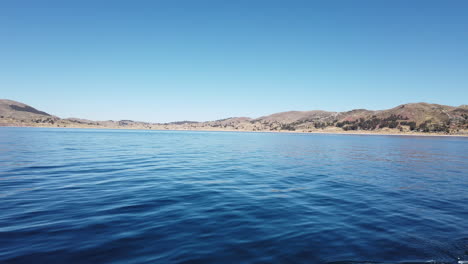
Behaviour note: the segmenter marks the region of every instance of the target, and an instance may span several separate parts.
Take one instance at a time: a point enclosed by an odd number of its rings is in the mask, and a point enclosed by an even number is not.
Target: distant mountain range
[[[293,111],[277,113],[253,119],[246,117],[235,117],[206,122],[182,121],[167,123],[157,123],[139,122],[130,120],[110,121],[97,121],[75,118],[60,118],[22,103],[10,100],[0,99],[0,126],[66,127],[89,128],[114,128],[174,130],[217,130],[240,131],[285,131],[308,132],[327,132],[334,133],[345,132],[398,133],[430,133],[468,135],[468,106],[464,105],[457,107],[425,103],[412,103],[400,105],[391,109],[374,111],[363,109],[358,109],[345,112],[332,112],[316,110],[312,111]]]

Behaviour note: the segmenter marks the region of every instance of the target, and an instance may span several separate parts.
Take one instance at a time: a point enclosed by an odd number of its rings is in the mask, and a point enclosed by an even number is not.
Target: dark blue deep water
[[[381,263],[433,262],[456,263],[460,260],[468,260],[468,138],[292,134],[213,132],[8,128],[0,128],[0,262],[7,263],[354,263],[374,262]]]

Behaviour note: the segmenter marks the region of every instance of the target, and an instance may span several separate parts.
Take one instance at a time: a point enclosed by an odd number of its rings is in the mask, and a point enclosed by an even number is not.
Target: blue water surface
[[[418,263],[433,262],[456,263],[460,260],[468,260],[468,138],[454,137],[373,136],[310,134],[121,130],[25,128],[0,128],[0,263],[370,263]]]

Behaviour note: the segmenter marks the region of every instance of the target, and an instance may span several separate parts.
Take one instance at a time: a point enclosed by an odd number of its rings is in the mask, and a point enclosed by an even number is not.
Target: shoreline
[[[346,131],[340,132],[342,131],[289,131],[285,130],[279,131],[264,131],[242,130],[218,129],[159,129],[137,128],[111,127],[68,127],[46,126],[32,126],[24,125],[26,126],[6,125],[4,126],[0,125],[0,128],[4,127],[21,128],[46,128],[69,129],[88,129],[131,130],[161,131],[182,131],[215,132],[238,132],[261,133],[278,133],[301,134],[308,134],[343,135],[350,135],[373,136],[406,136],[429,137],[468,137],[468,134],[445,134],[417,132],[411,133],[393,133],[385,131],[371,132],[362,130],[353,132]]]

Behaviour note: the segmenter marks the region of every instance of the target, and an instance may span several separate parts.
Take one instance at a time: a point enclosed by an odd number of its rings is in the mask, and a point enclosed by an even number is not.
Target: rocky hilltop
[[[341,132],[356,133],[376,133],[405,134],[428,133],[462,135],[468,135],[468,106],[464,105],[457,107],[425,103],[416,103],[404,104],[391,109],[374,111],[364,109],[360,109],[344,112],[332,112],[316,110],[312,111],[293,111],[277,113],[253,119],[248,117],[236,117],[206,122],[182,121],[167,123],[151,123],[128,120],[112,121],[97,121],[75,118],[61,118],[39,110],[25,104],[10,100],[0,100],[0,126],[66,127],[83,128],[113,128],[175,130],[209,130],[232,131],[285,131],[308,132],[322,132],[337,133]]]

